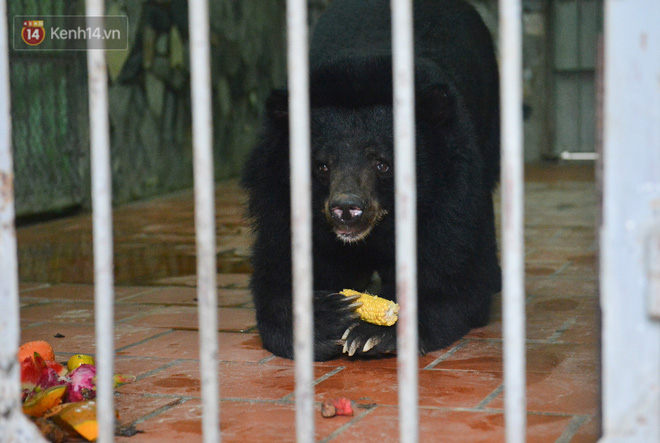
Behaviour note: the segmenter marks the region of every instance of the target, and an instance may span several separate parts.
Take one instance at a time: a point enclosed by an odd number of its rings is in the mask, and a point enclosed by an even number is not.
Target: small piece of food
[[[20,376],[23,389],[33,389],[36,385],[38,381],[41,376],[41,370],[36,364],[33,358],[27,357],[21,361],[20,372]]]
[[[27,400],[23,404],[23,412],[27,415],[34,417],[40,417],[48,410],[60,404],[67,388],[66,385],[60,385],[51,387],[40,392],[33,397]]]
[[[331,399],[325,400],[322,404],[321,409],[321,413],[324,418],[330,418],[336,416],[353,416],[354,413],[351,400],[344,398],[338,398],[336,399]]]
[[[95,362],[92,356],[82,354],[78,354],[73,356],[68,360],[67,365],[67,369],[71,372],[78,368],[80,365],[84,364],[95,365]]]
[[[59,376],[56,371],[50,368],[48,368],[42,372],[40,377],[36,384],[39,389],[46,389],[52,387],[66,384],[66,381]]]
[[[82,364],[75,370],[68,375],[70,382],[66,402],[77,402],[94,399],[96,395],[95,387],[96,367],[93,365]]]
[[[322,404],[321,409],[321,413],[322,417],[326,418],[330,418],[335,416],[336,414],[336,409],[332,400],[325,400]]]
[[[398,314],[400,308],[398,304],[390,300],[366,293],[362,293],[348,289],[344,289],[340,294],[347,296],[359,295],[361,297],[355,301],[363,305],[355,310],[361,316],[361,320],[378,325],[385,326],[391,326],[395,324],[398,319]]]
[[[72,429],[89,441],[97,440],[98,434],[98,424],[96,420],[96,405],[95,401],[85,401],[67,405],[60,410],[58,414],[54,415],[51,419],[60,426],[66,429]]]
[[[136,376],[132,375],[128,375],[116,374],[113,377],[113,387],[117,387],[124,384],[128,384],[132,383],[136,381]]]
[[[54,353],[51,346],[48,342],[44,341],[32,341],[24,344],[19,347],[18,354],[18,361],[22,362],[28,357],[33,357],[35,352],[39,354],[44,360],[49,361],[47,360],[54,361],[55,359]]]
[[[32,390],[38,385],[42,387],[50,387],[48,386],[41,386],[40,380],[50,369],[59,377],[66,375],[67,371],[65,367],[54,361],[43,359],[36,351],[32,357],[27,357],[21,361],[20,373],[22,388]]]

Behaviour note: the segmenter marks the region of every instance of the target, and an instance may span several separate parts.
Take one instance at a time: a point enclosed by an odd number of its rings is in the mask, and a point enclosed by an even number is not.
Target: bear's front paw
[[[355,311],[362,304],[357,302],[358,296],[345,296],[340,293],[335,293],[327,291],[317,291],[315,294],[314,307],[315,315],[317,319],[325,320],[337,317],[355,319],[360,317]]]
[[[354,311],[361,305],[356,303],[357,297],[348,297],[338,293],[319,291],[315,293],[314,307],[316,335],[317,341],[322,340],[322,341],[331,340],[336,344],[343,331],[359,318],[359,314]]]
[[[396,353],[396,327],[392,326],[379,326],[361,321],[354,323],[346,329],[342,337],[343,345],[343,352],[351,356],[376,356],[382,354],[391,354]]]

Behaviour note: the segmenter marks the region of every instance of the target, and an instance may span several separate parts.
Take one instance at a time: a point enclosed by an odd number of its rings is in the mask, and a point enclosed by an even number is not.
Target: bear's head
[[[369,237],[379,225],[388,228],[380,230],[392,233],[394,213],[394,180],[393,115],[391,85],[391,65],[387,62],[358,64],[359,70],[321,68],[312,73],[310,90],[311,168],[313,172],[313,209],[315,218],[327,225],[327,232],[345,244],[358,244]],[[466,120],[457,92],[449,82],[431,82],[423,75],[416,75],[416,137],[418,189],[424,189],[418,197],[418,209],[431,210],[427,208],[447,209],[448,214],[459,214],[451,206],[456,199],[463,206],[466,197],[451,189],[471,175],[466,169],[465,159],[474,158],[468,154],[475,149],[474,142],[465,128]],[[288,186],[288,91],[278,90],[272,93],[267,102],[265,135],[261,142],[262,154],[259,163],[266,166],[270,172],[264,178],[271,186],[275,181],[274,175],[278,176],[277,182]]]

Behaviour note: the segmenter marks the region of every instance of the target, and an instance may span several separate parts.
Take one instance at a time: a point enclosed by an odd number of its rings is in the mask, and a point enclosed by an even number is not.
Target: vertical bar
[[[90,39],[87,53],[91,149],[94,270],[95,280],[95,318],[97,378],[96,382],[97,400],[97,417],[99,429],[98,442],[105,443],[113,441],[115,420],[113,397],[113,369],[114,339],[113,328],[114,318],[112,204],[112,187],[111,183],[107,83],[107,72],[104,50],[92,49]],[[104,0],[86,0],[86,9],[88,26],[102,25],[104,20],[92,20],[88,17],[105,15]]]
[[[520,0],[500,0],[499,32],[500,30],[502,157],[502,206],[503,310],[505,425],[505,436],[508,443],[517,443],[524,442],[526,433],[525,360],[525,306],[524,285],[523,186],[522,89],[522,41],[521,8]]]
[[[314,441],[314,426],[313,403],[314,397],[313,374],[313,336],[314,330],[312,308],[313,274],[312,262],[311,197],[310,136],[309,104],[307,0],[287,0],[287,53],[288,67],[291,182],[291,201],[296,201],[295,205],[291,204],[293,270],[294,348],[296,387],[296,438],[299,443],[310,443]]]
[[[648,291],[652,289],[651,273],[654,266],[652,252],[660,227],[660,25],[660,3],[656,0],[634,0],[623,2],[607,0],[605,4],[604,48],[603,201],[600,264],[600,289],[602,316],[602,442],[617,442],[636,443],[660,441],[660,322],[651,318],[648,308]]]
[[[418,383],[417,289],[417,245],[415,143],[414,80],[413,13],[411,0],[392,0],[393,87],[394,107],[395,183],[396,269],[397,300],[401,306],[401,313],[397,324],[399,424],[400,441],[414,443],[419,440]]]
[[[16,241],[13,183],[14,183],[11,135],[9,65],[7,18],[5,0],[0,0],[0,335],[2,339],[0,343],[0,381],[0,436],[10,441],[30,441],[41,442],[45,441],[32,423],[27,420],[21,411],[19,366],[16,360],[20,337],[17,252]]]
[[[203,441],[207,443],[219,442],[221,437],[219,423],[218,337],[217,311],[215,214],[214,201],[214,170],[212,136],[212,119],[211,86],[208,0],[191,1],[189,3],[189,14],[192,104],[195,199],[195,217],[197,252],[198,311],[200,337],[200,367],[202,387],[203,421]]]

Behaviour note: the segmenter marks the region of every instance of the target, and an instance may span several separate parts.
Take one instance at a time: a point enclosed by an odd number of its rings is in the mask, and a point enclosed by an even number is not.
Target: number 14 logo
[[[26,44],[33,46],[40,44],[44,40],[45,36],[45,32],[42,20],[32,20],[28,21],[23,21],[23,27],[21,33],[21,37]]]

